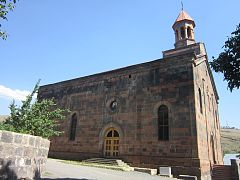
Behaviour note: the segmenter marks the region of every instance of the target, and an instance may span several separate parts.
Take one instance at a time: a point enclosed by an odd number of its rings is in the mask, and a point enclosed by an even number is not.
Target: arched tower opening
[[[175,48],[179,48],[187,46],[195,43],[194,34],[195,23],[193,19],[183,10],[182,10],[178,16],[172,27],[175,33]]]

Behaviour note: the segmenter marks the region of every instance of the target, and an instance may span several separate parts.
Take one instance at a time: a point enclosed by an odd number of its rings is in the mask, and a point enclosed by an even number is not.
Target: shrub
[[[34,135],[36,136],[40,136],[44,138],[48,138],[52,136],[58,136],[61,132],[57,130],[58,125],[59,125],[57,121],[65,118],[64,114],[70,110],[62,109],[58,108],[56,104],[53,99],[49,99],[37,100],[32,103],[33,97],[38,91],[39,87],[40,79],[35,86],[33,92],[29,95],[27,97],[25,101],[22,101],[22,106],[17,106],[14,100],[10,105],[10,117],[4,122],[0,123],[0,129],[5,130]]]

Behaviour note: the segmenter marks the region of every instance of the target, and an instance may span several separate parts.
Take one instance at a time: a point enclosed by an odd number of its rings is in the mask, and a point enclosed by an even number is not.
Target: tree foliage
[[[57,121],[62,119],[66,116],[63,115],[69,111],[58,108],[52,99],[37,100],[32,104],[33,97],[37,92],[39,88],[39,80],[32,93],[27,97],[25,101],[22,101],[22,106],[17,106],[14,101],[10,105],[10,117],[4,122],[0,124],[0,129],[5,130],[34,135],[39,136],[46,138],[53,136],[59,135],[61,132],[57,130],[58,125]]]
[[[239,24],[234,32],[231,33],[231,37],[228,37],[227,41],[225,41],[225,45],[224,46],[223,45],[224,51],[219,54],[218,58],[215,59],[213,56],[213,62],[209,62],[211,66],[215,72],[220,72],[224,74],[224,78],[228,83],[228,87],[231,91],[235,88],[239,89],[240,83],[240,24]]]
[[[18,1],[16,0],[0,0],[0,20],[7,20],[7,14],[14,9],[15,6],[13,5]],[[0,37],[5,40],[7,37],[7,33],[3,30],[2,29],[2,23],[0,23]]]

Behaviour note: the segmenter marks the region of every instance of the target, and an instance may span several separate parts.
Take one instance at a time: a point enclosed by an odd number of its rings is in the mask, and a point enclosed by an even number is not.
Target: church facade
[[[60,122],[59,130],[65,132],[57,137],[52,137],[49,155],[57,158],[81,160],[95,157],[118,158],[135,166],[156,168],[160,166],[168,166],[172,168],[173,175],[185,174],[194,175],[201,179],[211,179],[211,168],[213,164],[222,164],[222,154],[220,140],[220,129],[218,111],[218,96],[213,77],[208,62],[206,50],[203,43],[196,43],[194,37],[195,22],[183,9],[174,23],[173,28],[175,35],[175,48],[163,52],[163,58],[152,61],[97,74],[39,87],[38,99],[54,98],[59,107],[71,109],[71,113],[67,114],[66,119]]]

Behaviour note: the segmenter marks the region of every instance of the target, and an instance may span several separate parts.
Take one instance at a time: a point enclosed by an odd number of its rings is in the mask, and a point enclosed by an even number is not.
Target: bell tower
[[[194,31],[195,23],[193,19],[183,10],[183,7],[172,27],[175,33],[175,45],[174,43],[175,49],[187,46],[195,43],[194,35]]]

